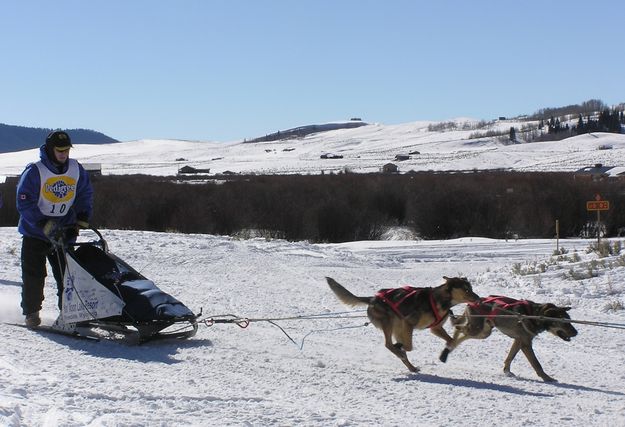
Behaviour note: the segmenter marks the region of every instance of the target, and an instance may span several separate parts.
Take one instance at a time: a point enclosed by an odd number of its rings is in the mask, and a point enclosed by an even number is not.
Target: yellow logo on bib
[[[76,180],[68,176],[58,176],[47,179],[42,188],[42,194],[45,199],[53,203],[59,203],[71,200],[74,196],[76,189]]]

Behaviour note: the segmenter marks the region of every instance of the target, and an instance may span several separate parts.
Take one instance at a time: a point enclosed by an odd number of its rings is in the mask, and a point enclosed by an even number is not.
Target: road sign
[[[598,201],[587,201],[586,204],[586,209],[589,211],[602,211],[609,210],[609,201],[604,200],[600,200]]]

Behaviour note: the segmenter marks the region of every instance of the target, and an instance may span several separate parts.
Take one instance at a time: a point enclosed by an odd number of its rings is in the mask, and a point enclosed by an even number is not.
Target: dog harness
[[[403,318],[405,315],[401,312],[400,307],[407,299],[419,293],[424,291],[428,292],[430,305],[435,318],[434,322],[427,327],[430,328],[436,326],[442,322],[444,318],[438,311],[433,295],[432,288],[417,288],[409,286],[405,286],[400,288],[382,289],[375,296],[386,304],[399,316]]]
[[[529,302],[526,300],[517,300],[509,297],[501,296],[491,295],[485,298],[482,298],[477,302],[470,303],[467,305],[481,314],[489,314],[489,320],[495,317],[498,311],[503,311],[512,309],[514,307],[521,306],[525,306],[529,307]]]

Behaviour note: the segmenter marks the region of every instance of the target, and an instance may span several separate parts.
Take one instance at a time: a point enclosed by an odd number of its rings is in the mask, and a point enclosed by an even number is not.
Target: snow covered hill
[[[189,340],[135,346],[113,341],[88,342],[40,333],[1,323],[0,327],[0,426],[397,426],[401,425],[612,426],[625,425],[625,331],[576,323],[580,335],[567,342],[545,332],[534,339],[534,348],[547,373],[558,379],[559,383],[543,383],[520,353],[511,367],[517,378],[504,376],[501,366],[512,341],[497,331],[486,341],[471,340],[459,347],[444,365],[437,359],[444,343],[427,331],[415,331],[415,349],[408,356],[422,371],[413,375],[383,345],[381,332],[365,324],[364,313],[342,305],[328,288],[323,277],[332,276],[357,295],[371,295],[381,287],[441,285],[443,276],[467,275],[478,295],[496,294],[570,306],[572,319],[625,325],[625,270],[622,252],[603,258],[587,251],[592,240],[561,240],[564,256],[552,257],[557,242],[550,240],[505,241],[475,238],[442,241],[388,241],[317,244],[258,239],[240,240],[219,236],[104,230],[111,250],[195,311],[203,309],[205,318],[228,313],[255,319],[245,330],[232,324],[201,325],[197,335]],[[0,321],[21,322],[20,297],[19,236],[14,228],[0,228]],[[48,278],[43,316],[49,324],[57,316],[53,282]],[[264,320],[313,314],[327,316],[319,320],[276,320],[286,333]],[[338,318],[347,311],[351,319]],[[621,240],[610,241],[615,249]]]
[[[509,120],[497,121],[477,130],[473,127],[476,122],[469,119],[456,119],[451,130],[433,130],[444,128],[445,123],[415,122],[398,125],[372,124],[353,129],[343,129],[312,134],[303,138],[271,142],[253,143],[234,142],[228,143],[180,141],[172,140],[143,140],[101,145],[76,145],[71,155],[84,163],[101,164],[103,174],[128,174],[175,175],[182,166],[189,166],[200,169],[210,169],[211,174],[220,174],[225,172],[269,174],[315,174],[348,170],[355,172],[379,172],[384,164],[395,163],[401,172],[431,170],[436,171],[486,169],[500,169],[524,171],[572,171],[599,163],[609,166],[624,166],[625,150],[625,135],[601,133],[581,135],[560,141],[506,145],[498,141],[497,137],[475,137],[488,131],[504,133],[512,127],[521,128],[526,122]],[[18,175],[27,163],[38,158],[37,149],[19,152],[0,154],[0,176]],[[321,159],[321,155],[330,153],[343,158]],[[396,160],[398,155],[407,160]]]

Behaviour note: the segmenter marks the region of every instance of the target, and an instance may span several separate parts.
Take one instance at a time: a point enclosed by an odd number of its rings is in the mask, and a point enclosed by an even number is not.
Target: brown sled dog
[[[477,301],[480,297],[474,293],[470,284],[466,278],[450,278],[444,277],[445,283],[437,287],[417,288],[408,287],[391,289],[382,289],[373,297],[359,297],[354,295],[333,279],[326,277],[329,286],[341,302],[351,306],[368,305],[367,313],[370,320],[375,326],[383,331],[385,340],[385,346],[394,354],[413,372],[419,371],[408,359],[406,352],[413,349],[413,330],[429,328],[433,334],[445,340],[448,345],[452,339],[442,327],[448,316],[451,307],[457,304],[466,302]],[[394,336],[396,342],[391,341]]]
[[[577,335],[577,331],[569,321],[570,317],[567,312],[571,307],[559,307],[551,303],[540,304],[527,300],[516,300],[511,298],[498,296],[490,296],[475,303],[469,304],[462,315],[452,321],[455,330],[452,342],[447,345],[440,356],[440,360],[445,362],[449,353],[465,340],[470,338],[481,339],[487,338],[495,327],[504,334],[514,339],[512,346],[504,363],[504,374],[514,376],[510,369],[511,364],[518,352],[522,351],[538,376],[547,382],[557,381],[545,373],[533,350],[532,343],[535,336],[542,332],[547,331],[568,342],[573,337]],[[515,315],[533,316],[524,319]]]

